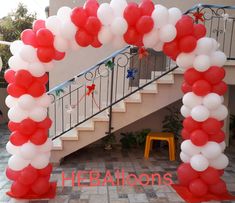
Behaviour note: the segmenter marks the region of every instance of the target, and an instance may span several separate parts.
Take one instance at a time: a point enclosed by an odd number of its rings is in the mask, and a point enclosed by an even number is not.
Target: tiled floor
[[[33,201],[37,203],[122,203],[156,203],[171,202],[175,203],[180,202],[184,202],[174,191],[170,186],[164,185],[163,176],[167,173],[171,173],[173,182],[176,182],[176,169],[180,162],[177,161],[173,162],[168,161],[167,152],[155,152],[153,156],[147,161],[143,159],[143,151],[139,149],[134,149],[126,151],[119,149],[114,149],[111,151],[105,151],[101,148],[87,148],[77,152],[65,159],[59,167],[55,167],[51,179],[57,181],[57,195],[54,200],[46,201]],[[4,174],[4,170],[9,156],[5,150],[5,143],[7,142],[9,133],[5,127],[0,127],[0,134],[1,138],[0,149],[0,169],[2,172],[0,175],[0,203],[8,202],[9,198],[5,194],[10,185]],[[228,153],[230,157],[230,164],[225,173],[224,177],[231,193],[235,195],[235,151],[230,150],[229,148]],[[90,170],[94,171],[92,177],[95,177],[99,171],[101,185],[99,186],[88,187],[90,183],[96,184],[98,182],[94,181],[90,182],[89,173]],[[154,184],[150,181],[148,185],[147,175],[140,175],[143,174],[147,174],[151,176],[151,174],[159,173],[162,179],[162,185],[159,187],[157,177],[156,175]],[[62,175],[63,171],[65,177],[72,177],[72,173],[74,172],[75,182],[75,186],[71,187],[71,181],[65,181],[63,188]],[[102,185],[104,179],[107,171],[110,171],[110,174],[113,178],[114,186],[111,179],[106,179],[109,183]],[[128,180],[126,178],[126,183],[122,184],[122,170],[124,170],[125,177],[132,174]],[[134,184],[135,180],[134,175],[142,178],[142,184],[146,184],[148,186],[143,186],[137,180],[135,185]],[[78,187],[78,182],[81,182],[82,187]],[[78,173],[80,178],[81,181],[78,181]],[[128,186],[128,183],[134,185],[134,186]],[[117,172],[118,168],[120,171],[119,175]]]

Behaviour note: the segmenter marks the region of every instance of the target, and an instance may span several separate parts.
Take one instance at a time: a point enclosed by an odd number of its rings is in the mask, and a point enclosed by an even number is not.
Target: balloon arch
[[[10,69],[6,71],[5,78],[9,84],[7,90],[9,95],[6,99],[6,104],[10,108],[8,115],[10,120],[9,128],[12,133],[6,147],[8,152],[12,155],[9,159],[6,175],[13,182],[8,193],[11,197],[22,199],[41,198],[47,197],[53,187],[49,180],[52,170],[52,166],[49,162],[52,142],[48,137],[48,130],[53,122],[47,116],[47,109],[50,103],[50,97],[46,94],[47,74],[54,66],[54,61],[62,60],[69,49],[76,50],[90,45],[96,48],[112,43],[116,48],[120,48],[127,44],[141,47],[152,48],[158,51],[163,51],[167,56],[176,61],[177,65],[185,70],[182,88],[184,94],[181,112],[184,117],[182,135],[184,140],[181,146],[182,151],[180,157],[184,163],[180,165],[177,171],[180,185],[185,186],[195,196],[203,196],[207,194],[219,195],[227,193],[226,184],[222,179],[223,169],[227,167],[229,162],[223,152],[225,148],[225,134],[221,129],[223,125],[223,120],[228,116],[228,109],[222,104],[227,87],[223,80],[226,71],[222,68],[227,60],[224,53],[218,50],[219,46],[215,39],[206,37],[206,27],[201,24],[195,24],[192,18],[182,14],[178,8],[172,8],[168,9],[161,5],[155,5],[149,0],[144,0],[138,5],[134,3],[128,3],[124,0],[113,0],[109,3],[98,4],[96,0],[88,0],[83,7],[77,7],[73,9],[66,7],[60,8],[56,16],[51,16],[45,20],[35,20],[32,29],[28,29],[22,32],[20,40],[13,42],[10,48],[13,55],[9,60]]]

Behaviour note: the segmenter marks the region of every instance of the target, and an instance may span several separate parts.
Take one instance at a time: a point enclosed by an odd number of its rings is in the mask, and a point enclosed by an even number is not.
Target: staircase
[[[91,68],[58,86],[52,89],[49,93],[53,98],[53,102],[49,110],[49,116],[53,121],[53,125],[50,131],[50,136],[53,141],[53,147],[51,159],[51,163],[58,163],[66,156],[128,125],[153,113],[178,100],[182,97],[181,88],[180,88],[183,81],[183,73],[181,69],[177,67],[175,63],[163,55],[156,53],[152,50],[147,50],[151,54],[140,60],[138,56],[138,49],[129,46],[116,52],[112,55]],[[235,74],[234,63],[229,62],[226,68],[227,74],[226,82],[233,85],[234,81],[230,76]],[[230,60],[234,60],[233,48],[229,47],[227,55]],[[228,43],[231,47],[232,42],[223,41],[220,46],[227,52],[224,44]],[[199,7],[195,7],[186,13],[189,13],[199,9]],[[205,21],[205,24],[212,26],[213,23]],[[216,20],[220,18],[216,12]],[[200,5],[202,11],[204,9],[203,5]],[[211,26],[208,30],[215,30]],[[210,36],[215,32],[209,32]],[[219,36],[215,36],[219,42]],[[224,36],[229,34],[224,32]],[[211,17],[210,21],[215,19]],[[207,4],[204,8],[208,8]],[[229,37],[226,39],[233,39]]]

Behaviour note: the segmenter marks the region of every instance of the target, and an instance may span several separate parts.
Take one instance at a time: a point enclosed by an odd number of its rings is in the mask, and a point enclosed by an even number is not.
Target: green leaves
[[[114,68],[115,64],[115,63],[110,60],[106,62],[105,65],[107,67],[111,70]]]
[[[59,89],[55,90],[55,93],[58,98],[61,94],[62,93],[64,93],[64,90],[62,89]]]

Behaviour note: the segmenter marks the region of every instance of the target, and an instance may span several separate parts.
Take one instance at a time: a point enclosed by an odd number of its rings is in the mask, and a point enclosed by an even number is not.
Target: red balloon
[[[51,61],[52,61],[55,56],[55,49],[50,47],[41,47],[37,49],[37,55],[40,61],[46,63],[50,62]]]
[[[27,186],[20,183],[21,182],[15,181],[17,182],[13,182],[13,184],[11,186],[11,191],[14,196],[20,198],[20,197],[24,197],[29,191],[29,187],[27,187]]]
[[[195,37],[191,36],[186,36],[182,38],[181,38],[179,42],[179,48],[181,52],[189,53],[193,51],[196,48],[197,44],[197,39]]]
[[[176,23],[177,34],[177,38],[181,38],[185,36],[192,35],[193,33],[194,23],[192,18],[186,15],[185,16],[181,16],[183,17]]]
[[[190,136],[190,138],[193,144],[197,146],[201,146],[205,145],[208,141],[208,135],[202,130],[198,129],[198,130],[193,131]]]
[[[27,89],[27,87],[28,89],[34,80],[34,77],[26,70],[20,70],[16,72],[15,77],[15,83],[20,86]]]
[[[8,122],[8,127],[11,132],[18,130],[20,123],[16,123],[11,121]]]
[[[222,81],[223,82],[221,82],[217,84],[212,87],[212,92],[213,92],[222,96],[223,95],[227,92],[227,84],[226,83]]]
[[[34,97],[39,97],[43,95],[46,91],[45,85],[43,85],[40,83],[36,81],[36,82],[33,83],[28,90],[27,93]]]
[[[224,170],[218,170],[220,176],[223,176],[224,174]]]
[[[208,192],[208,187],[201,179],[198,179],[194,180],[190,183],[189,188],[190,192],[194,195],[200,197],[201,197],[205,196]]]
[[[192,86],[185,82],[184,81],[181,87],[182,92],[185,94],[189,92],[192,92]]]
[[[95,0],[89,0],[85,3],[84,7],[86,11],[89,16],[95,16],[96,18],[97,14],[97,11],[99,7],[99,5],[97,1]]]
[[[193,68],[191,68],[187,70],[184,74],[184,78],[186,82],[190,85],[192,85],[197,81],[202,79],[202,74]]]
[[[43,129],[39,129],[31,136],[30,140],[33,144],[37,145],[41,145],[45,143],[46,142],[48,137],[47,132],[48,131]]]
[[[9,83],[14,83],[15,81],[15,71],[11,69],[9,69],[5,71],[4,76],[5,80]]]
[[[26,135],[19,133],[21,132],[15,131],[13,132],[12,132],[9,139],[12,144],[16,146],[20,146],[28,142],[29,141],[29,137]]]
[[[220,130],[215,134],[210,135],[209,140],[212,141],[219,143],[223,142],[225,139],[225,133],[221,130]]]
[[[43,28],[39,29],[36,33],[36,37],[38,45],[44,47],[49,47],[53,46],[54,39],[54,35],[53,34],[50,30],[45,28]]]
[[[211,167],[208,167],[206,170],[201,173],[201,178],[206,184],[211,185],[218,183],[220,180],[220,176],[218,170],[215,169]]]
[[[28,167],[24,168],[21,172],[21,174],[18,180],[21,184],[26,185],[30,185],[34,183],[37,179],[39,174],[38,173],[37,169],[33,168],[30,164]]]
[[[185,141],[186,140],[190,139],[190,134],[187,130],[183,128],[183,130],[181,132],[182,137]]]
[[[209,190],[212,194],[219,195],[223,195],[228,193],[226,184],[221,178],[218,183],[214,184],[209,186]]]
[[[219,67],[215,66],[210,67],[207,71],[205,71],[203,75],[205,79],[209,82],[214,85],[219,83],[223,80],[225,76],[225,72],[224,68]]]
[[[140,37],[139,33],[137,32],[135,28],[131,27],[129,27],[127,31],[124,35],[124,39],[127,44],[133,44],[137,43]]]
[[[38,195],[42,195],[48,192],[50,188],[50,184],[48,180],[44,177],[40,177],[32,184],[31,188],[34,193]]]
[[[25,43],[23,44],[34,46],[32,47],[36,47],[38,46],[36,38],[36,36],[35,32],[31,29],[28,29],[24,30],[21,34],[21,40]]]
[[[171,41],[173,42],[164,43],[163,50],[164,54],[165,54],[170,57],[174,55],[175,53],[179,53],[178,41],[176,40]]]
[[[190,133],[195,130],[200,129],[201,125],[202,124],[192,119],[192,117],[188,117],[184,119],[183,124],[183,125],[185,129],[186,130]]]
[[[102,45],[98,39],[98,37],[94,37],[94,39],[92,43],[91,44],[94,48],[98,48],[102,46]]]
[[[6,173],[7,178],[13,181],[17,181],[17,179],[18,179],[20,175],[20,171],[15,171],[11,169],[8,167],[7,166]]]
[[[212,135],[216,134],[218,134],[216,133],[220,131],[222,126],[221,125],[220,121],[217,120],[213,118],[210,118],[208,119],[202,123],[201,128],[202,126],[202,130],[206,132],[207,134]]]
[[[33,31],[36,32],[40,29],[43,28],[47,27],[45,25],[45,21],[43,20],[35,20],[33,23]]]
[[[195,94],[199,96],[204,96],[210,93],[212,88],[210,84],[210,83],[205,80],[199,80],[197,81],[193,84],[192,89]]]
[[[81,7],[75,7],[72,11],[71,16],[71,20],[74,24],[80,28],[84,27],[87,21],[88,17],[87,12]]]
[[[84,30],[80,29],[81,30],[78,30],[75,37],[76,41],[78,44],[79,45],[82,47],[86,47],[90,45],[93,41],[93,37]]]
[[[138,47],[143,47],[144,46],[143,41],[143,35],[140,35],[139,33],[137,41],[133,44]]]
[[[93,35],[97,35],[101,28],[101,23],[97,17],[91,16],[87,19],[87,21],[85,27],[86,31],[90,34]]]
[[[124,17],[127,22],[129,26],[135,26],[138,20],[140,19],[141,15],[141,9],[139,8],[137,3],[131,2],[133,3],[129,3],[127,7],[125,8],[124,13]]]
[[[199,176],[199,174],[193,169],[189,163],[184,163],[180,165],[177,170],[178,178],[180,184],[184,186],[187,186],[191,183],[190,182],[198,178]]]
[[[47,73],[46,72],[43,76],[39,77],[36,78],[37,81],[43,85],[46,85],[48,82],[49,78]]]
[[[39,174],[43,176],[49,176],[51,174],[53,166],[52,168],[52,164],[48,164],[48,166],[42,169],[38,170]]]
[[[153,19],[149,16],[142,16],[137,22],[136,27],[137,31],[142,35],[143,35],[150,32],[153,28],[154,27],[154,23]]]
[[[26,94],[26,90],[23,88],[19,86],[14,83],[12,83],[8,85],[7,90],[8,94],[14,97],[18,98],[24,94]]]
[[[19,132],[22,134],[26,135],[30,135],[36,131],[37,125],[33,120],[29,119],[26,119],[22,121],[19,125]]]
[[[197,40],[201,38],[206,36],[206,31],[207,33],[206,28],[203,24],[194,24],[194,38],[195,36]]]
[[[38,128],[49,129],[50,128],[52,124],[52,120],[48,117],[46,119],[40,122],[38,122]]]
[[[140,3],[139,7],[143,16],[151,16],[154,9],[154,5],[152,1],[148,0],[144,0]]]
[[[54,58],[53,59],[58,61],[64,59],[65,55],[65,52],[60,52],[55,50]]]

